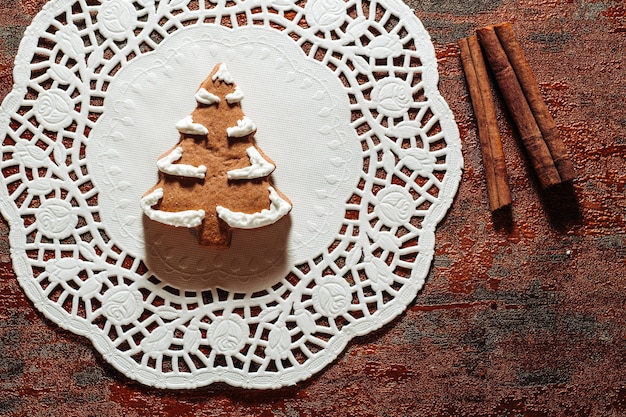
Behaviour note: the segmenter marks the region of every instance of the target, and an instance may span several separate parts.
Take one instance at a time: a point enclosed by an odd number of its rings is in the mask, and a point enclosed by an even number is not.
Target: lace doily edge
[[[275,375],[269,372],[252,377],[242,372],[205,370],[189,374],[164,374],[141,367],[130,358],[115,353],[116,349],[99,330],[86,320],[71,315],[61,307],[47,301],[40,288],[34,285],[32,271],[27,265],[25,249],[26,236],[17,232],[22,221],[16,206],[6,202],[9,196],[6,187],[0,187],[0,212],[10,225],[11,260],[20,285],[37,310],[63,328],[81,336],[87,337],[104,359],[126,376],[143,384],[161,388],[190,389],[208,385],[217,382],[225,382],[233,386],[248,388],[280,388],[307,379],[334,361],[352,339],[383,327],[398,317],[416,296],[423,286],[431,266],[434,253],[434,229],[447,213],[458,190],[463,169],[460,135],[451,110],[438,91],[439,80],[433,45],[428,34],[421,52],[434,60],[432,71],[424,75],[424,86],[425,92],[432,104],[433,111],[439,115],[444,130],[448,132],[446,139],[449,150],[445,176],[439,202],[433,207],[427,222],[423,225],[424,229],[431,229],[432,238],[420,242],[420,253],[418,258],[426,267],[412,271],[410,281],[399,295],[366,320],[360,321],[354,326],[346,325],[346,331],[335,335],[326,348],[320,352],[304,366],[296,367]],[[46,4],[27,29],[22,40],[14,65],[14,84],[11,91],[4,99],[0,108],[0,133],[4,135],[10,114],[18,109],[29,80],[29,54],[36,43],[39,29],[47,27],[55,12],[71,5],[75,0],[60,0]],[[387,0],[397,7],[396,0]],[[416,19],[425,34],[422,22]]]

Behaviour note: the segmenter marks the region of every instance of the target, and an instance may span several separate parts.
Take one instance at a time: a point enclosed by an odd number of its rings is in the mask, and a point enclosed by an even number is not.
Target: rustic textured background
[[[455,113],[462,135],[466,168],[456,201],[438,230],[435,260],[425,288],[404,315],[378,332],[351,344],[336,362],[311,380],[290,388],[267,392],[246,391],[219,385],[187,392],[160,391],[141,386],[121,376],[98,356],[87,340],[62,330],[35,311],[18,286],[10,261],[6,222],[0,224],[0,415],[27,416],[268,416],[626,416],[626,114],[625,109],[626,5],[620,0],[406,0],[432,35],[441,68],[440,90]],[[477,143],[476,130],[455,41],[472,33],[479,26],[511,20],[580,173],[572,187],[549,193],[540,191],[502,111],[500,119],[514,202],[510,218],[493,218],[488,210],[481,156]],[[0,0],[0,98],[11,90],[13,62],[23,31],[46,0]]]

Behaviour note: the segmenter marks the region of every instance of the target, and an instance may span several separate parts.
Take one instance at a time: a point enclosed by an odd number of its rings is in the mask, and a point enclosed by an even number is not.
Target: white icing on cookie
[[[198,123],[194,123],[191,115],[187,116],[176,123],[176,127],[179,132],[187,134],[196,135],[208,135],[208,129],[203,125]]]
[[[158,188],[145,196],[140,201],[140,206],[143,212],[152,220],[168,225],[179,227],[185,227],[190,228],[199,226],[202,222],[204,220],[205,214],[204,210],[189,210],[177,212],[168,212],[151,209],[163,196],[163,188]]]
[[[209,105],[213,104],[218,103],[222,100],[216,95],[208,91],[204,88],[199,89],[195,95],[195,97],[196,101],[202,104]],[[228,101],[228,96],[226,96],[226,97]]]
[[[244,116],[244,118],[238,121],[236,126],[227,128],[227,133],[228,137],[233,137],[237,138],[245,136],[252,133],[257,129],[254,123],[248,116]]]
[[[289,202],[280,197],[273,187],[269,186],[270,198],[270,209],[265,209],[260,212],[250,214],[241,212],[234,212],[222,206],[217,206],[216,209],[219,217],[227,223],[231,227],[235,228],[248,229],[257,228],[272,224],[276,222],[287,214],[288,214],[292,207]]]
[[[227,84],[232,84],[234,83],[234,79],[230,73],[229,72],[225,64],[221,63],[219,66],[218,70],[216,72],[212,77],[212,81],[214,81],[218,80],[223,82]]]
[[[201,179],[205,177],[206,171],[206,166],[202,165],[196,167],[192,165],[184,164],[173,164],[182,158],[183,149],[181,147],[177,147],[171,152],[157,161],[157,166],[160,171],[167,174],[188,177],[199,178]]]
[[[225,96],[226,101],[230,104],[232,104],[240,102],[244,99],[244,95],[242,91],[239,86],[236,86],[234,92],[230,93]]]
[[[246,150],[249,157],[251,165],[244,168],[231,170],[227,172],[228,179],[234,180],[243,179],[252,179],[265,177],[269,175],[274,171],[275,167],[273,164],[264,159],[258,150],[253,145]]]

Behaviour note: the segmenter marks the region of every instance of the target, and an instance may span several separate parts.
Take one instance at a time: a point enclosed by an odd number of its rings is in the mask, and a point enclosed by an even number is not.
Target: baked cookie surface
[[[229,247],[233,228],[251,229],[271,225],[291,211],[291,202],[273,187],[269,178],[275,167],[274,162],[255,146],[254,135],[257,126],[245,114],[240,106],[245,94],[235,83],[225,64],[217,65],[200,86],[195,95],[197,105],[190,115],[180,120],[176,125],[181,137],[176,145],[158,159],[159,180],[141,199],[142,211],[151,219],[171,226],[196,228],[199,244],[216,247]]]

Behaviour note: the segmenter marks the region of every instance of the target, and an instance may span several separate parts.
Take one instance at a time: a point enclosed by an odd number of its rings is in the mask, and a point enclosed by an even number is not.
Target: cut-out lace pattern
[[[438,92],[436,58],[428,34],[413,13],[398,0],[53,0],[44,7],[26,31],[16,60],[14,90],[5,98],[0,113],[1,143],[0,209],[11,225],[10,240],[14,268],[22,288],[38,309],[63,328],[89,338],[104,358],[125,375],[144,384],[166,388],[194,388],[220,381],[243,388],[274,388],[294,384],[318,372],[337,357],[353,337],[369,333],[398,316],[415,297],[428,272],[434,252],[436,226],[450,206],[461,178],[462,160],[459,135],[452,113]],[[141,217],[124,214],[136,208],[122,194],[134,187],[132,175],[115,164],[125,137],[114,129],[100,137],[98,122],[130,127],[137,121],[124,115],[132,110],[134,101],[107,102],[108,93],[122,74],[143,56],[153,56],[173,37],[217,27],[237,34],[239,44],[229,46],[245,55],[246,29],[264,31],[298,47],[300,57],[278,51],[272,58],[275,67],[287,64],[284,83],[294,82],[320,107],[315,110],[321,121],[314,133],[338,153],[328,158],[327,188],[300,192],[318,194],[317,221],[332,211],[340,217],[335,231],[310,222],[310,234],[323,233],[328,244],[310,249],[306,256],[272,252],[243,267],[230,265],[229,273],[245,275],[287,261],[279,277],[263,288],[228,286],[203,284],[185,285],[193,276],[171,281],[166,274],[186,275],[188,268],[154,270],[142,253],[164,243],[158,237],[142,246]],[[159,72],[144,71],[146,83],[169,72],[206,44],[191,42],[159,63]],[[307,75],[311,61],[338,80],[344,96],[336,101],[321,79]],[[103,213],[100,202],[111,192],[118,192],[114,213]],[[202,266],[202,274],[223,269],[221,254]],[[249,58],[261,60],[275,45],[267,40],[265,49],[256,45]],[[97,178],[89,169],[107,160],[105,173]],[[349,195],[332,194],[348,178]],[[106,143],[93,159],[88,149]],[[338,120],[339,109],[345,110],[346,120]],[[126,247],[124,238],[141,242]],[[342,123],[352,129],[349,135],[340,129]],[[351,157],[358,162],[356,171],[348,161]]]

